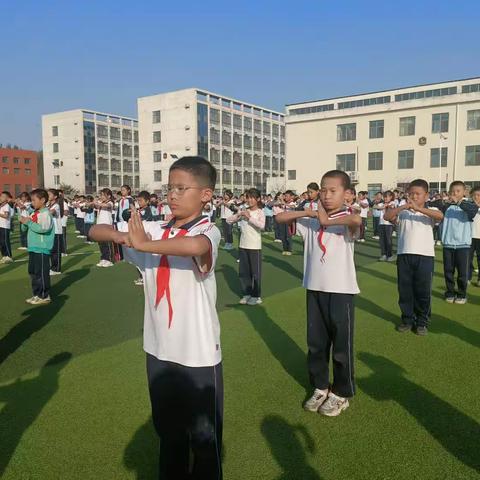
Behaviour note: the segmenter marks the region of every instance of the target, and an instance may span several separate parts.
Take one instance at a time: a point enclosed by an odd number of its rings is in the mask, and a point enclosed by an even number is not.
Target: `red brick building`
[[[9,191],[14,197],[25,191],[30,191],[38,186],[38,163],[37,152],[29,150],[6,148],[0,148],[0,191]]]

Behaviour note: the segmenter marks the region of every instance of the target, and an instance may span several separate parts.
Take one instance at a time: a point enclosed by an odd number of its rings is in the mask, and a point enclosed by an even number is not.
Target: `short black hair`
[[[100,193],[103,194],[108,197],[109,200],[112,200],[113,198],[113,194],[111,190],[112,189],[106,188],[102,188],[104,189],[100,190]]]
[[[454,181],[450,184],[449,188],[449,192],[453,187],[458,186],[460,186],[464,188],[466,188],[466,186],[464,182],[462,181]]]
[[[350,187],[345,190],[352,192],[351,193],[356,196],[357,194],[356,189],[354,187]]]
[[[409,183],[408,189],[410,189],[412,187],[419,187],[425,190],[425,192],[428,192],[429,191],[429,187],[427,182],[425,180],[421,179],[416,179]]]
[[[226,195],[231,198],[233,197],[233,192],[231,190],[227,189],[225,189],[223,193],[225,195]]]
[[[10,192],[8,191],[4,191],[0,192],[4,195],[5,195],[10,199],[12,199],[12,196]]]
[[[49,187],[48,192],[53,194],[57,199],[60,195],[58,190],[54,188],[50,188]]]
[[[149,202],[150,198],[150,194],[149,192],[144,190],[138,193],[137,198],[142,198],[147,202]]]
[[[288,191],[287,189],[284,193],[284,195],[287,194],[292,196],[296,196],[295,195],[293,191],[289,189]]]
[[[476,192],[480,192],[480,186],[476,186],[478,187],[474,187],[471,191],[470,193],[472,194]]]
[[[131,187],[129,185],[125,184],[120,188],[125,188],[130,196],[131,193]],[[121,190],[120,193],[121,195]]]
[[[318,191],[320,190],[318,183],[314,182],[312,182],[307,185],[307,189]]]
[[[351,188],[351,180],[348,174],[347,175],[344,171],[338,170],[330,170],[325,173],[322,177],[322,181],[327,178],[337,178],[341,180],[342,185],[345,190]]]
[[[35,196],[39,198],[40,199],[44,199],[46,203],[47,201],[48,203],[48,194],[46,190],[44,189],[35,189],[31,192],[31,196]]]
[[[214,190],[217,176],[216,169],[204,158],[200,156],[185,156],[175,161],[171,166],[169,170],[171,172],[174,170],[181,170],[189,172],[199,180],[199,182]]]

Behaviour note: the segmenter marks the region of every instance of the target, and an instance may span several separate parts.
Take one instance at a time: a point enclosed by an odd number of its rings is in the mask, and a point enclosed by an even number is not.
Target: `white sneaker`
[[[455,303],[456,300],[455,297],[446,297],[445,300],[446,302],[451,304]]]
[[[79,230],[75,230],[75,232],[74,233],[78,234],[81,232]]]
[[[275,238],[274,243],[282,243],[282,240],[280,239],[276,239]]]
[[[134,284],[137,286],[143,286],[144,284],[144,282],[142,278],[138,278],[134,280]]]
[[[392,232],[392,237],[396,237],[397,235],[395,231]]]
[[[98,267],[104,267],[106,260],[101,260],[95,265]]]
[[[43,298],[37,297],[30,302],[33,305],[37,305],[48,304],[51,302],[51,298],[48,296],[45,298]]]
[[[62,253],[61,255],[62,257],[66,257],[69,255],[66,253]]]
[[[262,299],[259,297],[250,297],[246,304],[251,306],[258,305],[262,303]]]
[[[328,396],[328,389],[322,390],[316,388],[312,396],[304,403],[303,408],[308,411],[314,412],[318,412],[318,411],[321,406],[326,400]]]
[[[27,250],[27,247],[26,247],[21,246],[16,249],[18,250]]]
[[[26,299],[25,302],[30,304],[35,300],[39,298],[40,297],[34,296],[33,297]]]
[[[247,295],[243,296],[238,303],[243,305],[247,304],[251,297],[252,296]]]
[[[455,298],[455,299],[454,303],[457,304],[463,305],[467,303],[467,299],[465,298]]]
[[[14,262],[12,258],[8,256],[4,256],[0,262],[0,263],[7,264]]]
[[[359,242],[364,243],[365,241],[365,239],[359,239]]]
[[[112,267],[114,264],[111,262],[107,260],[104,260],[104,264],[102,266],[105,268]]]
[[[394,262],[396,260],[395,256],[390,256],[392,257],[388,257],[386,260],[389,262]]]
[[[387,259],[386,255],[382,255],[379,259],[379,261],[387,261]]]
[[[370,238],[377,240],[381,237],[375,235]]]
[[[50,270],[49,273],[50,276],[61,275],[61,272]]]
[[[349,407],[349,403],[348,399],[338,396],[331,392],[330,392],[327,399],[321,406],[319,409],[319,413],[323,415],[331,417],[338,416],[341,412]]]

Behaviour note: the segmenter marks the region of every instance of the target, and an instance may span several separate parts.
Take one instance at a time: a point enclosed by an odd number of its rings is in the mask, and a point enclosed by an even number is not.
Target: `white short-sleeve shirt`
[[[349,227],[342,225],[337,225],[325,227],[321,227],[319,219],[305,217],[297,220],[297,231],[304,239],[304,266],[303,287],[310,290],[334,293],[356,294],[360,291],[358,287],[354,262],[354,244],[356,235],[351,235]]]
[[[97,224],[101,224],[112,225],[113,223],[112,211],[113,207],[113,202],[106,202],[105,204],[105,208],[101,208],[98,210],[97,219]]]
[[[12,217],[11,210],[10,206],[7,201],[1,208],[0,206],[0,213],[4,214],[8,212],[9,218],[6,218],[0,217],[0,228],[9,229],[11,228],[11,215]]]
[[[434,219],[420,212],[407,209],[401,211],[397,217],[398,227],[398,236],[397,255],[406,254],[413,254],[433,257],[435,255],[433,229],[435,223]]]
[[[200,272],[198,259],[190,257],[168,256],[170,271],[169,287],[173,314],[171,324],[169,329],[169,307],[166,294],[155,307],[157,287],[157,269],[162,255],[141,252],[128,248],[124,248],[125,259],[140,268],[144,281],[145,304],[144,323],[144,350],[159,359],[191,367],[213,366],[221,362],[220,326],[216,309],[217,288],[214,270],[221,236],[220,232],[214,224],[208,221],[204,223],[200,221],[187,232],[186,237],[205,235],[211,243],[212,266],[208,272]],[[143,222],[145,230],[155,240],[161,239],[168,224],[167,222]],[[173,238],[179,233],[179,229],[172,229],[168,238]]]
[[[55,234],[58,235],[63,233],[62,226],[62,222],[61,211],[60,207],[58,203],[54,203],[53,205],[49,206],[49,211],[51,212],[54,225]]]

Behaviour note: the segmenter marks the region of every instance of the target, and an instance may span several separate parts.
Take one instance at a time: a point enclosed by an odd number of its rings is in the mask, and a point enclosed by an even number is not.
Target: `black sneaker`
[[[428,330],[426,326],[418,326],[416,330],[416,334],[420,336],[426,336],[428,332]]]
[[[401,333],[404,333],[412,330],[412,326],[413,325],[409,324],[402,323],[396,327],[397,331]]]

